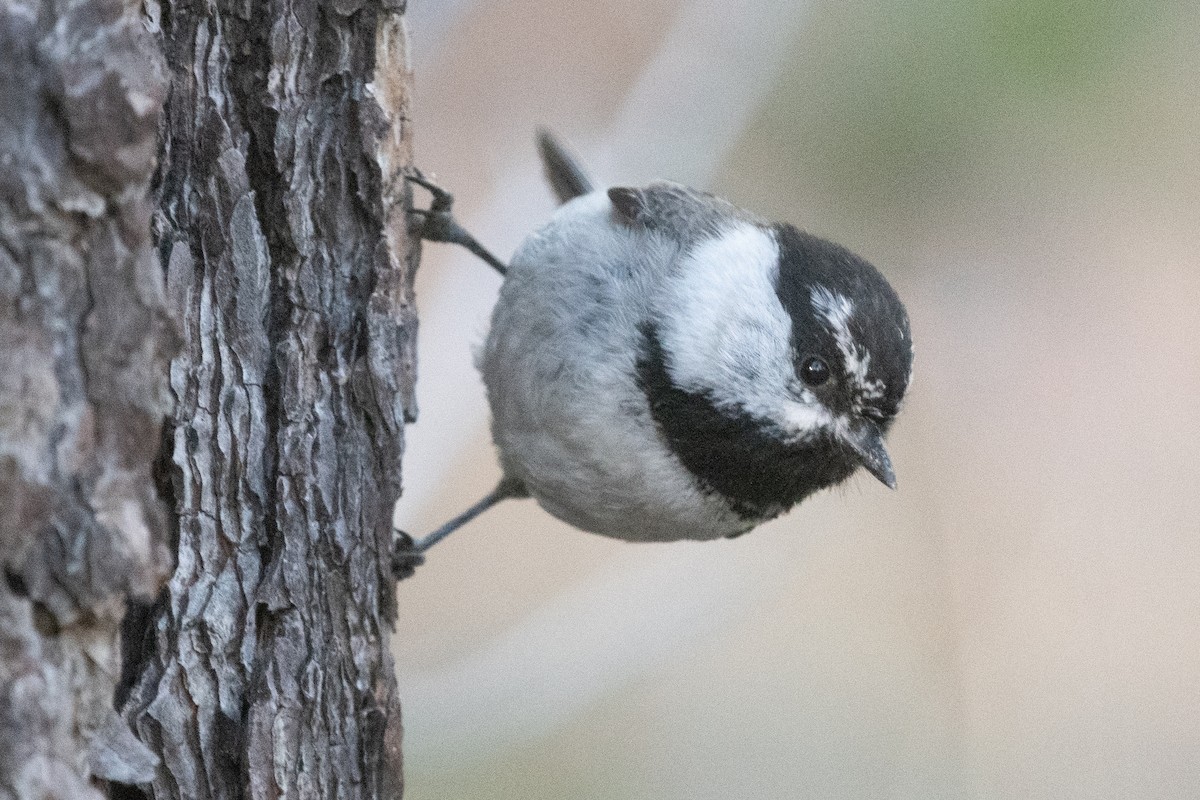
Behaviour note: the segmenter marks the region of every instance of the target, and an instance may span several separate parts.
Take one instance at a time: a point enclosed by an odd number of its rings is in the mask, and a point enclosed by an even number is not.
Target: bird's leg
[[[466,510],[421,539],[414,539],[408,534],[399,530],[394,530],[392,568],[397,581],[412,575],[416,567],[424,563],[426,552],[435,544],[482,513],[505,499],[524,497],[529,495],[520,482],[506,477],[487,495]]]
[[[463,228],[457,223],[452,213],[453,195],[418,173],[405,175],[406,179],[428,190],[432,196],[429,209],[411,209],[411,213],[424,217],[418,233],[422,239],[430,241],[457,244],[464,247],[487,263],[503,276],[507,273],[507,267]]]

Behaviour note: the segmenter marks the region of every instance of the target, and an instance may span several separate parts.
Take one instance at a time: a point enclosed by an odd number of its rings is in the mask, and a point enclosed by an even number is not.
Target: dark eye
[[[813,387],[817,387],[827,382],[830,376],[830,371],[826,362],[821,358],[814,356],[809,356],[802,364],[800,370],[800,377],[806,384]]]

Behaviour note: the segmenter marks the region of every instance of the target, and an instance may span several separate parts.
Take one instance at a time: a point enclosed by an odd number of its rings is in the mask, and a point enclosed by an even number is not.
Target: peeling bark
[[[115,0],[32,0],[0,4],[0,332],[0,625],[0,798],[101,797],[96,778],[134,782],[151,776],[155,759],[112,710],[112,693],[119,669],[117,635],[128,596],[153,597],[170,569],[166,521],[149,475],[170,401],[166,367],[177,346],[177,335],[166,313],[163,280],[150,243],[148,187],[155,163],[157,130],[167,87],[158,48],[141,23],[140,4]]]
[[[155,233],[172,309],[183,323],[183,352],[171,365],[170,385],[177,403],[158,477],[173,507],[179,564],[158,604],[128,622],[123,715],[161,763],[136,790],[158,798],[316,797],[393,798],[402,792],[399,705],[388,644],[395,612],[390,560],[392,507],[399,494],[404,424],[413,411],[415,317],[411,286],[418,246],[407,236],[405,171],[411,164],[403,6],[375,0],[275,0],[261,4],[177,0],[155,11],[173,81],[165,118]]]

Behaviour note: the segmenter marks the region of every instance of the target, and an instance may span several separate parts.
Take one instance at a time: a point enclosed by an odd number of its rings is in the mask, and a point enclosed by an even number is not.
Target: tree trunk
[[[162,761],[138,790],[157,798],[396,798],[402,792],[400,710],[388,643],[396,609],[390,565],[392,507],[399,494],[403,428],[413,409],[415,315],[411,285],[418,249],[405,228],[408,191],[402,176],[411,163],[403,3],[374,0],[273,0],[263,4],[166,0],[159,19],[173,87],[165,114],[155,234],[173,312],[183,321],[183,352],[171,365],[170,384],[177,402],[159,477],[173,510],[179,565],[157,604],[127,623],[127,681],[119,696],[125,720]]]
[[[99,797],[93,777],[126,782],[149,779],[154,759],[113,712],[112,694],[119,668],[117,635],[128,594],[153,597],[170,570],[165,515],[150,478],[163,418],[171,406],[165,366],[177,348],[177,335],[166,313],[162,276],[151,248],[147,191],[155,161],[156,137],[166,85],[157,46],[145,31],[138,4],[116,0],[34,0],[0,6],[0,567],[0,798]]]

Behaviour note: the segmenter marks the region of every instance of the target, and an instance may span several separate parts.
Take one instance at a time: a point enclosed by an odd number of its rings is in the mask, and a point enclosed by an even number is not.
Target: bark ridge
[[[390,565],[392,507],[399,494],[403,428],[413,413],[415,320],[411,277],[418,253],[407,232],[405,171],[411,162],[403,7],[384,2],[291,0],[254,4],[181,1],[163,5],[160,31],[173,82],[165,117],[155,232],[173,310],[183,322],[184,350],[171,366],[170,383],[177,404],[160,475],[175,514],[179,563],[160,601],[130,633],[130,680],[122,695],[124,717],[162,762],[142,790],[157,798],[398,797],[402,791],[399,704],[388,644],[396,607]]]
[[[0,678],[0,798],[101,797],[95,778],[132,782],[149,779],[156,760],[113,711],[112,695],[119,668],[118,631],[128,597],[153,598],[170,570],[166,514],[154,491],[150,468],[158,449],[162,419],[171,407],[166,365],[178,346],[178,336],[167,313],[163,280],[150,243],[148,190],[157,152],[157,130],[167,86],[159,49],[142,24],[140,4],[118,0],[31,1],[0,4],[0,339]]]

